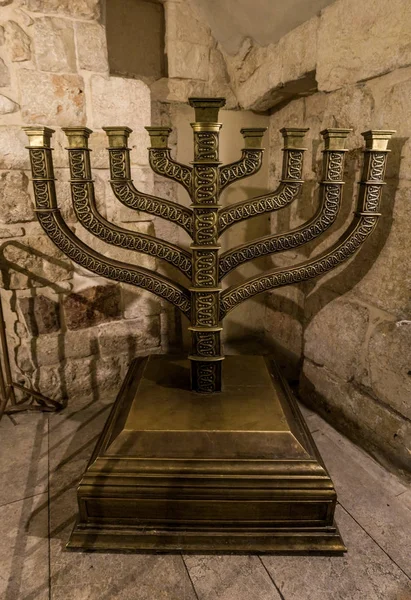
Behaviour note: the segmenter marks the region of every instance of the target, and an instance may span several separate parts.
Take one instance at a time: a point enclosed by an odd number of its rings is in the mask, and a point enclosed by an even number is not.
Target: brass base
[[[224,388],[222,393],[203,395],[189,390],[189,360],[171,356],[151,356],[133,361],[78,490],[79,517],[66,548],[89,550],[145,551],[272,552],[278,551],[342,553],[346,550],[334,521],[336,492],[289,389],[273,360],[257,356],[227,356],[224,362]]]

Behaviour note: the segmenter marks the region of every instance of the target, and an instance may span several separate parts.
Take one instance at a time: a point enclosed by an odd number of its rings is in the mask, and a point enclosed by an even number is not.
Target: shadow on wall
[[[161,306],[152,295],[144,296],[144,314],[139,315],[142,309],[140,291],[136,292],[118,284],[97,278],[83,278],[87,287],[77,292],[73,291],[73,279],[63,279],[72,277],[72,264],[18,241],[12,240],[0,245],[0,266],[3,280],[5,316],[10,357],[14,379],[19,383],[66,404],[69,398],[80,396],[88,398],[90,403],[97,401],[102,393],[110,393],[113,401],[132,358],[141,355],[160,352],[161,348]],[[46,275],[54,271],[59,273],[60,281],[54,281]],[[133,299],[139,302],[130,310]]]
[[[381,209],[382,215],[374,232],[355,255],[336,272],[326,274],[313,280],[286,287],[296,293],[285,295],[276,294],[272,292],[259,295],[253,300],[267,307],[266,321],[280,319],[282,314],[299,323],[301,328],[300,352],[291,350],[281,339],[275,339],[275,333],[253,341],[253,336],[249,338],[251,344],[256,342],[260,353],[273,353],[291,384],[300,380],[304,355],[303,348],[304,331],[319,312],[329,303],[353,289],[371,269],[383,249],[390,234],[393,218],[394,200],[399,182],[398,176],[389,178],[383,190]],[[347,229],[351,220],[350,216],[356,209],[357,183],[361,150],[357,149],[347,152],[343,198],[340,213],[336,222],[328,232],[299,249],[298,255],[295,251],[282,253],[280,266],[278,262],[278,253],[270,256],[271,268],[297,265],[323,251],[330,246],[329,239],[335,242],[341,233]],[[279,225],[277,233],[290,230],[292,221],[292,210],[297,210],[298,223],[308,220],[313,214],[319,198],[302,203],[297,200],[297,209],[293,206],[279,212]],[[398,175],[402,149],[408,138],[396,138],[390,140],[389,171]],[[303,196],[309,195],[311,199],[319,185],[315,182],[307,181],[303,187]],[[315,159],[320,143],[314,140],[312,149],[314,165],[313,170],[318,174],[321,170],[321,162]],[[237,285],[245,281],[247,277],[236,271],[233,282]],[[266,263],[256,261],[261,273],[265,271]],[[248,347],[242,340],[238,347]],[[245,339],[247,339],[246,327],[244,329]],[[252,235],[247,235],[247,239],[253,239]],[[289,320],[284,325],[288,326]]]

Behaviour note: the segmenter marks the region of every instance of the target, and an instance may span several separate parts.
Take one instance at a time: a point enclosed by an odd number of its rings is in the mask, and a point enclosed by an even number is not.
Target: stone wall
[[[97,0],[59,1],[53,0],[2,0],[0,19],[0,191],[3,209],[0,216],[2,295],[14,379],[56,398],[69,397],[75,394],[96,397],[103,392],[111,393],[118,389],[130,361],[134,356],[173,349],[180,344],[181,324],[171,306],[146,292],[99,278],[74,265],[52,245],[35,220],[26,137],[20,128],[24,125],[46,125],[56,130],[53,140],[58,201],[67,222],[81,239],[110,256],[154,269],[161,268],[157,261],[149,257],[113,248],[95,240],[77,224],[71,205],[65,137],[60,128],[79,124],[95,130],[90,139],[93,174],[100,211],[109,219],[133,230],[171,238],[167,223],[127,209],[116,201],[110,192],[106,136],[101,127],[108,125],[127,125],[134,130],[130,140],[133,179],[140,190],[172,196],[176,190],[165,181],[155,180],[149,167],[146,149],[150,142],[143,126],[151,125],[151,112],[157,122],[169,117],[171,103],[185,102],[189,93],[225,94],[228,80],[222,58],[208,29],[198,23],[187,2],[167,2],[165,6],[168,23],[167,52],[171,77],[154,83],[153,99],[148,84],[135,79],[110,76],[104,22],[104,6]],[[157,95],[156,89],[174,89],[173,97]]]
[[[70,263],[45,236],[35,219],[25,135],[21,130],[22,125],[46,125],[56,129],[53,141],[58,198],[66,221],[84,241],[91,241],[77,223],[71,206],[68,165],[61,126],[86,125],[95,131],[90,140],[95,183],[100,210],[110,218],[135,230],[153,233],[156,224],[145,216],[121,210],[109,191],[105,134],[101,127],[110,124],[126,124],[133,128],[132,155],[133,174],[141,189],[152,192],[153,184],[145,150],[149,142],[144,128],[151,120],[150,90],[142,81],[109,76],[105,32],[101,20],[101,8],[97,0],[66,2],[50,0],[27,0],[27,2],[1,2],[1,61],[0,193],[3,209],[0,216],[1,260],[3,283],[3,299],[14,378],[55,398],[76,395],[95,396],[102,391],[118,389],[128,363],[134,355],[157,351],[168,343],[166,322],[170,313],[147,293],[95,277]],[[130,257],[122,251],[98,243],[99,250],[120,259]],[[152,268],[156,267],[155,261],[139,254],[136,261]]]
[[[280,178],[280,128],[284,126],[308,126],[304,190],[299,201],[288,210],[272,216],[272,231],[283,231],[302,223],[312,216],[318,202],[318,181],[321,177],[321,130],[327,127],[345,127],[354,129],[348,138],[343,206],[340,217],[327,236],[298,251],[272,257],[272,265],[280,266],[303,261],[328,247],[345,229],[352,216],[361,165],[362,132],[368,129],[396,129],[391,143],[382,207],[382,216],[378,229],[357,255],[346,264],[317,281],[271,293],[267,301],[266,323],[268,340],[291,378],[298,381],[301,399],[381,460],[406,472],[411,473],[411,255],[409,251],[411,236],[409,213],[411,198],[411,121],[410,116],[411,78],[411,4],[406,0],[374,0],[370,3],[359,3],[355,0],[338,0],[319,15],[288,34],[276,44],[263,48],[246,41],[239,56],[226,59],[241,107],[270,111],[270,174],[273,184]]]

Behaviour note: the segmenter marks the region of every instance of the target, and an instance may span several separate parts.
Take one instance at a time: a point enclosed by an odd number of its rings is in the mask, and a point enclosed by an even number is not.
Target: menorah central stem
[[[191,99],[190,103],[195,109],[196,122],[192,123],[194,134],[194,155],[191,193],[193,216],[193,242],[191,246],[193,257],[192,282],[191,292],[192,302],[190,331],[192,340],[189,358],[191,362],[191,386],[193,390],[204,393],[208,393],[221,391],[222,381],[222,362],[223,358],[221,342],[220,305],[221,286],[219,282],[218,270],[220,245],[218,244],[219,176],[219,132],[222,124],[217,123],[218,111],[225,103],[223,99],[205,100]]]

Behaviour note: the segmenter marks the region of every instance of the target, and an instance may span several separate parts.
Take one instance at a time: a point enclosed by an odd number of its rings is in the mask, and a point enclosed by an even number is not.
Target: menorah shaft
[[[189,356],[191,363],[191,385],[195,391],[207,393],[220,391],[222,384],[222,363],[223,359],[221,342],[220,305],[221,286],[219,282],[218,267],[220,246],[218,242],[219,178],[219,132],[222,125],[216,122],[219,107],[224,105],[224,101],[216,101],[215,111],[204,115],[208,120],[193,123],[194,139],[194,153],[192,185],[193,235],[191,247],[193,259],[193,269],[191,293],[192,301],[191,324],[189,328],[191,332],[191,352]],[[193,100],[192,104],[196,109],[196,118],[201,109],[201,102]]]

